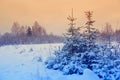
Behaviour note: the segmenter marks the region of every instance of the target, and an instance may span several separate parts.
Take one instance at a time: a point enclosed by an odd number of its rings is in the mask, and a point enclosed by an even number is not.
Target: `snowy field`
[[[93,72],[87,69],[86,68],[83,75],[72,74],[74,75],[63,75],[63,73],[59,71],[55,70],[47,69],[45,66],[44,61],[45,61],[47,57],[52,56],[55,50],[60,50],[62,48],[63,44],[37,44],[33,45],[14,45],[4,46],[0,47],[0,80],[100,80]]]

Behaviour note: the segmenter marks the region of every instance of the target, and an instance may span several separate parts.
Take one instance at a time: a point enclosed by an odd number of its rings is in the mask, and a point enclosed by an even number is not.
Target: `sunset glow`
[[[60,35],[65,32],[68,27],[69,20],[68,22],[67,19],[66,19],[69,14],[70,16],[71,10],[72,7],[74,11],[74,15],[77,19],[76,23],[80,26],[81,24],[85,24],[85,20],[86,20],[85,16],[84,11],[90,10],[94,12],[93,15],[93,17],[96,21],[94,26],[97,28],[101,29],[104,26],[106,22],[108,22],[113,25],[111,26],[115,29],[120,27],[119,24],[120,26],[120,0],[0,0],[0,33],[9,32],[13,22],[16,21],[20,23],[22,25],[31,25],[35,22],[33,21],[37,21],[39,22],[41,26],[45,27],[45,28],[48,32],[52,32]]]

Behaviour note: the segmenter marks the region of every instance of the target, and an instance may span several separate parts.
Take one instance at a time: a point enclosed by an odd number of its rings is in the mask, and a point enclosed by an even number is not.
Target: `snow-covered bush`
[[[101,52],[100,57],[101,55],[100,60],[98,63],[98,65],[92,65],[94,66],[93,70],[98,76],[104,80],[119,80],[120,78],[120,57],[118,55],[120,55],[118,52],[117,54],[117,56],[114,52],[115,51],[117,47],[114,46],[114,49],[113,46],[110,48],[109,48],[105,46],[101,46],[100,49],[100,54]]]
[[[45,63],[48,69],[49,68],[50,69],[54,67],[52,66],[56,63],[56,59],[52,57],[49,57]]]

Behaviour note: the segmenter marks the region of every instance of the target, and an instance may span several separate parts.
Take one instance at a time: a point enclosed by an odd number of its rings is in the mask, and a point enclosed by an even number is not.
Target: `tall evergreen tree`
[[[71,22],[69,24],[70,26],[67,31],[68,32],[64,35],[65,37],[65,46],[63,48],[64,51],[68,51],[68,53],[72,55],[77,52],[78,52],[77,48],[78,50],[78,45],[80,38],[79,40],[80,36],[80,31],[79,33],[80,29],[81,28],[75,28],[75,23],[73,22],[77,19],[73,17],[73,9],[70,17],[69,15],[67,19]]]
[[[92,19],[92,16],[93,12],[92,11],[88,11],[86,12],[85,13],[87,20],[86,25],[85,23],[86,26],[85,27],[86,29],[84,33],[85,36],[84,36],[86,40],[86,42],[89,42],[87,43],[86,43],[89,51],[94,47],[95,47],[96,40],[98,35],[98,30],[92,27],[94,22],[96,21]]]
[[[86,25],[85,23],[86,27],[85,25],[85,30],[83,34],[83,40],[84,38],[83,42],[85,45],[85,47],[84,47],[86,50],[85,54],[84,52],[83,60],[83,64],[86,64],[87,66],[87,68],[92,69],[92,64],[97,63],[98,63],[97,60],[99,56],[98,57],[99,53],[98,55],[99,49],[99,48],[97,44],[96,45],[96,41],[98,34],[98,30],[92,27],[94,22],[95,22],[92,18],[93,11],[92,13],[92,11],[89,11],[85,12],[85,13],[87,20]]]

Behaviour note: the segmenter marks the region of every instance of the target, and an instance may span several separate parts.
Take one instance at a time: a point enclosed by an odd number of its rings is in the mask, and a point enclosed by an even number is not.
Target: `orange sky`
[[[13,22],[16,21],[23,25],[32,25],[34,21],[38,21],[42,26],[46,28],[48,32],[52,32],[56,34],[62,34],[68,27],[68,23],[69,23],[66,18],[71,12],[71,8],[75,9],[74,10],[74,16],[78,18],[76,22],[78,26],[84,24],[86,19],[85,18],[84,11],[91,10],[95,13],[94,14],[93,16],[96,21],[95,26],[97,28],[102,28],[106,22],[107,22],[111,23],[114,28],[119,28],[120,26],[117,25],[120,25],[120,0],[0,0],[0,33],[3,33],[10,30],[11,27]]]

